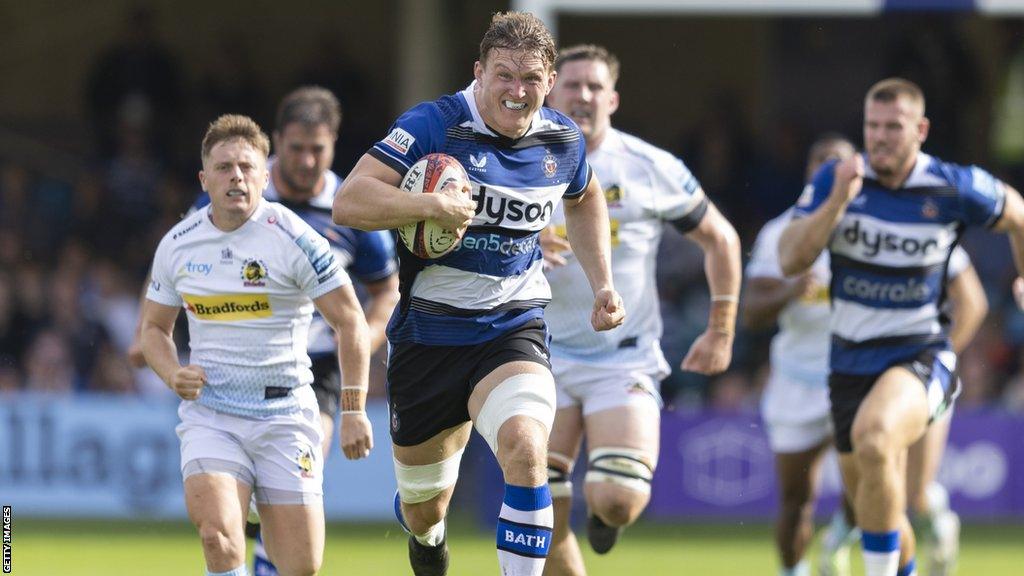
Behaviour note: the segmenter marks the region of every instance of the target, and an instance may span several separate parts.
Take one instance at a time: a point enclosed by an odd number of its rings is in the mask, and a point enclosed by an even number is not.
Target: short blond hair
[[[213,147],[222,142],[234,140],[240,140],[248,144],[257,150],[266,158],[270,151],[270,142],[268,137],[256,122],[247,116],[227,114],[221,116],[209,125],[202,142],[201,154],[204,161],[209,158]]]
[[[548,71],[553,67],[557,55],[555,42],[551,34],[542,21],[533,14],[522,12],[509,11],[495,13],[492,17],[490,24],[481,41],[479,59],[484,64],[492,49],[522,50],[533,53],[540,57]]]
[[[923,116],[925,109],[925,100],[924,93],[918,85],[911,81],[897,77],[892,77],[880,81],[874,84],[869,90],[865,99],[865,103],[874,101],[881,102],[893,102],[901,97],[905,97],[913,104],[919,105]]]

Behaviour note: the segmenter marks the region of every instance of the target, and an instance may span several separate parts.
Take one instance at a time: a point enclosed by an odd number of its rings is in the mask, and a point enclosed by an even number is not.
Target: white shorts
[[[765,423],[770,447],[774,453],[789,453],[805,451],[831,438],[833,433],[830,410],[828,387],[823,382],[819,385],[804,383],[773,373],[769,379],[761,401],[762,417]]]
[[[599,411],[626,406],[652,407],[659,411],[663,404],[660,394],[660,382],[667,375],[667,371],[659,367],[640,369],[627,369],[581,363],[552,356],[551,361],[552,373],[555,378],[558,409],[581,405],[584,417]]]
[[[181,468],[183,479],[198,473],[223,473],[231,475],[253,487],[257,502],[271,504],[313,504],[322,502],[323,460],[321,445],[323,432],[315,395],[308,385],[291,392],[298,396],[301,408],[295,413],[257,419],[240,417],[216,411],[191,401],[182,401],[177,412],[182,422],[175,428],[180,440]]]

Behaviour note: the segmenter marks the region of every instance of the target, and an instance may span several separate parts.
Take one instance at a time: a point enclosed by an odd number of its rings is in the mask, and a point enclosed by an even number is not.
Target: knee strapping
[[[653,470],[646,460],[644,451],[630,448],[597,448],[590,452],[588,469],[585,479],[586,483],[597,482],[603,482],[615,484],[645,494],[650,494]]]
[[[421,503],[431,499],[456,483],[458,477],[460,462],[465,449],[461,449],[448,458],[437,463],[424,465],[405,465],[394,459],[395,474],[398,486],[398,491],[401,501],[411,504]]]
[[[548,454],[549,460],[557,461],[559,465],[553,465],[549,462],[547,469],[548,482],[552,498],[568,498],[572,496],[572,486],[571,478],[573,463],[571,459],[564,455],[558,453],[550,452]]]
[[[503,423],[514,416],[528,416],[540,422],[550,431],[554,420],[556,400],[554,383],[549,375],[526,373],[510,377],[499,384],[491,391],[480,410],[474,423],[477,430],[490,446],[492,452],[497,453],[497,437]]]

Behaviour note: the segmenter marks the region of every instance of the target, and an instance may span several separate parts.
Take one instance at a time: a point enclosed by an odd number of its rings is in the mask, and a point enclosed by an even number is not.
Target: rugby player
[[[728,367],[731,357],[740,279],[740,248],[737,233],[710,201],[685,165],[669,153],[611,126],[611,118],[620,103],[616,87],[620,68],[618,59],[601,46],[582,45],[562,50],[555,65],[558,76],[547,103],[576,122],[585,138],[588,160],[604,186],[610,221],[613,281],[630,313],[622,327],[610,332],[594,332],[586,326],[589,287],[585,271],[567,239],[564,214],[556,209],[552,225],[543,237],[553,299],[544,313],[552,335],[552,369],[558,393],[558,405],[548,450],[548,471],[555,512],[554,540],[545,571],[548,575],[584,575],[585,569],[579,547],[569,525],[572,492],[571,473],[584,437],[588,446],[584,492],[588,507],[587,535],[591,547],[602,555],[613,547],[622,529],[635,521],[647,505],[658,456],[661,406],[660,381],[671,372],[659,346],[662,329],[655,279],[655,257],[666,222],[696,242],[704,252],[711,303],[707,328],[692,345],[680,368],[704,374],[718,374]]]
[[[596,331],[620,326],[626,313],[610,274],[608,216],[601,187],[587,163],[583,135],[569,118],[542,105],[554,82],[555,43],[541,21],[529,13],[495,13],[481,43],[472,84],[461,92],[415,106],[397,120],[386,137],[361,158],[334,201],[335,222],[363,229],[392,229],[429,218],[452,230],[466,230],[458,249],[436,260],[419,259],[399,245],[401,302],[389,325],[388,397],[397,484],[396,513],[409,533],[410,564],[418,576],[446,574],[448,561],[444,522],[464,448],[474,425],[496,456],[506,482],[496,533],[499,565],[504,576],[540,575],[550,545],[553,519],[546,469],[547,441],[555,411],[555,391],[549,363],[543,309],[551,297],[537,235],[550,221],[556,205],[564,200],[568,233],[591,286],[590,325]],[[471,183],[446,185],[439,193],[409,195],[397,187],[408,170],[424,155],[439,152],[453,156],[467,168]]]

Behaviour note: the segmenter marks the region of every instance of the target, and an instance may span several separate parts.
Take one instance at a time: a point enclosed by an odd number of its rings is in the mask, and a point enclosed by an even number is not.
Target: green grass
[[[13,529],[13,574],[21,576],[202,575],[204,568],[198,540],[190,525],[174,523],[16,520]],[[611,554],[599,558],[585,548],[584,553],[590,576],[655,576],[664,575],[725,576],[772,575],[777,572],[770,527],[763,525],[669,525],[646,523],[631,528]],[[322,575],[409,575],[405,535],[392,524],[345,525],[330,525]],[[959,574],[993,576],[1024,574],[1024,526],[990,526],[965,525]],[[493,537],[462,523],[451,530],[452,576],[498,574]],[[859,554],[855,554],[855,574],[860,574]]]

